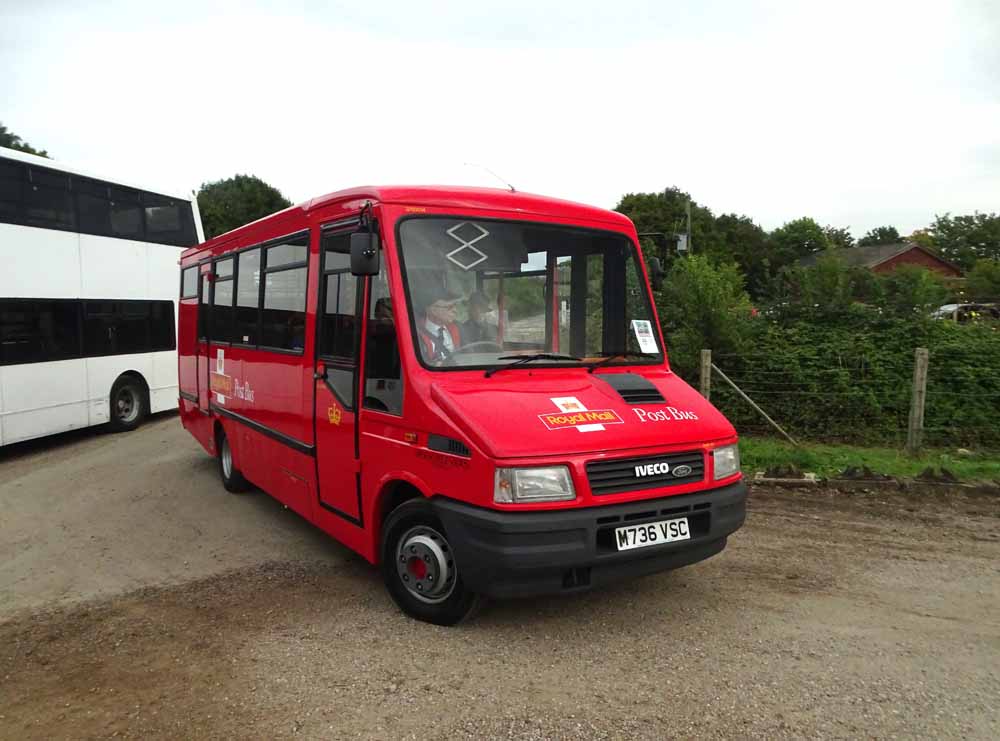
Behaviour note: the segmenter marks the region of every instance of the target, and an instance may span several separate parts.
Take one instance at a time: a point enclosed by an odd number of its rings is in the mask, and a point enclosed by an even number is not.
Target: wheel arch
[[[400,505],[409,500],[421,498],[430,498],[432,494],[423,481],[409,473],[400,471],[389,474],[383,478],[378,487],[378,493],[373,504],[371,512],[371,524],[372,552],[375,556],[375,563],[381,562],[381,541],[383,526],[390,513]]]

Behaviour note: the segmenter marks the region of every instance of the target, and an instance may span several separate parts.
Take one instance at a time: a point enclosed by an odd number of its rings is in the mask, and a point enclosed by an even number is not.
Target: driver
[[[461,328],[456,322],[457,305],[462,297],[447,289],[431,289],[422,299],[423,315],[417,319],[417,328],[424,360],[437,366],[449,359],[456,349],[463,345]]]

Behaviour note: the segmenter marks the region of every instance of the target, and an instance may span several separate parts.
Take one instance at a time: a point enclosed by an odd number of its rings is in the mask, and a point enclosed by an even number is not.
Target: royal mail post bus
[[[669,369],[634,226],[621,214],[548,198],[491,189],[371,186],[325,195],[245,226],[183,252],[179,336],[180,407],[183,424],[218,461],[222,482],[230,492],[255,484],[376,565],[399,608],[415,618],[450,625],[471,613],[481,596],[508,597],[575,591],[697,562],[719,552],[744,520],[747,491],[741,479],[736,433],[727,419]]]
[[[64,166],[44,158],[0,147],[0,446],[71,429],[108,423],[115,430],[134,429],[147,413],[174,409],[177,403],[176,314],[178,263],[182,250],[203,240],[196,202],[191,198],[133,186]]]

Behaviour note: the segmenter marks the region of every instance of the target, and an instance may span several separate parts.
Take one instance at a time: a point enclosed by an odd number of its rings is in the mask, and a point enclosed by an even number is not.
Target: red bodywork
[[[415,214],[459,215],[471,218],[511,218],[619,232],[638,244],[634,224],[622,214],[555,199],[491,189],[419,187],[365,187],[330,194],[277,213],[183,252],[182,268],[198,264],[203,275],[212,269],[208,259],[306,229],[310,234],[305,346],[302,354],[285,354],[221,343],[199,341],[197,327],[198,297],[180,300],[178,353],[181,421],[211,455],[215,455],[218,425],[226,431],[237,467],[252,482],[373,563],[379,560],[380,528],[388,503],[402,491],[443,497],[494,510],[555,510],[609,505],[707,490],[739,481],[740,474],[715,482],[710,449],[737,441],[733,426],[707,401],[671,371],[666,361],[658,365],[614,365],[589,374],[585,368],[531,366],[505,371],[485,380],[483,370],[434,371],[417,360],[395,239],[397,219]],[[402,417],[369,409],[345,410],[315,380],[320,226],[358,215],[368,202],[379,227],[399,337],[403,390]],[[591,497],[584,463],[607,457],[638,456],[700,449],[705,450],[705,477],[701,482]],[[495,466],[565,464],[571,468],[577,499],[560,503],[501,505],[493,502]],[[639,408],[628,404],[599,378],[624,371],[644,376],[660,390],[668,404]],[[552,397],[574,396],[589,410],[609,410],[620,420],[598,433],[580,434],[553,404]],[[463,442],[471,453],[467,458],[428,448],[431,433]],[[213,374],[215,387],[225,393],[223,404],[210,405]],[[231,387],[236,383],[253,393],[237,394]],[[664,345],[658,322],[654,322],[661,349]],[[223,354],[222,373],[217,373],[220,349]]]

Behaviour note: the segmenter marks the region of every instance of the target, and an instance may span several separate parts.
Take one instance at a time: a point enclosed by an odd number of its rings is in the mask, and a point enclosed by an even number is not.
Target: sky
[[[1000,212],[1000,3],[995,0],[776,2],[602,0],[491,0],[222,2],[175,0],[159,9],[142,2],[81,3],[77,0],[0,0],[0,122],[56,159],[107,177],[179,193],[237,173],[257,174],[296,202],[353,185],[403,183],[502,185],[488,168],[518,189],[613,208],[623,194],[677,186],[717,213],[746,214],[767,230],[804,215],[859,235],[887,223],[905,234],[928,225],[938,213]]]

